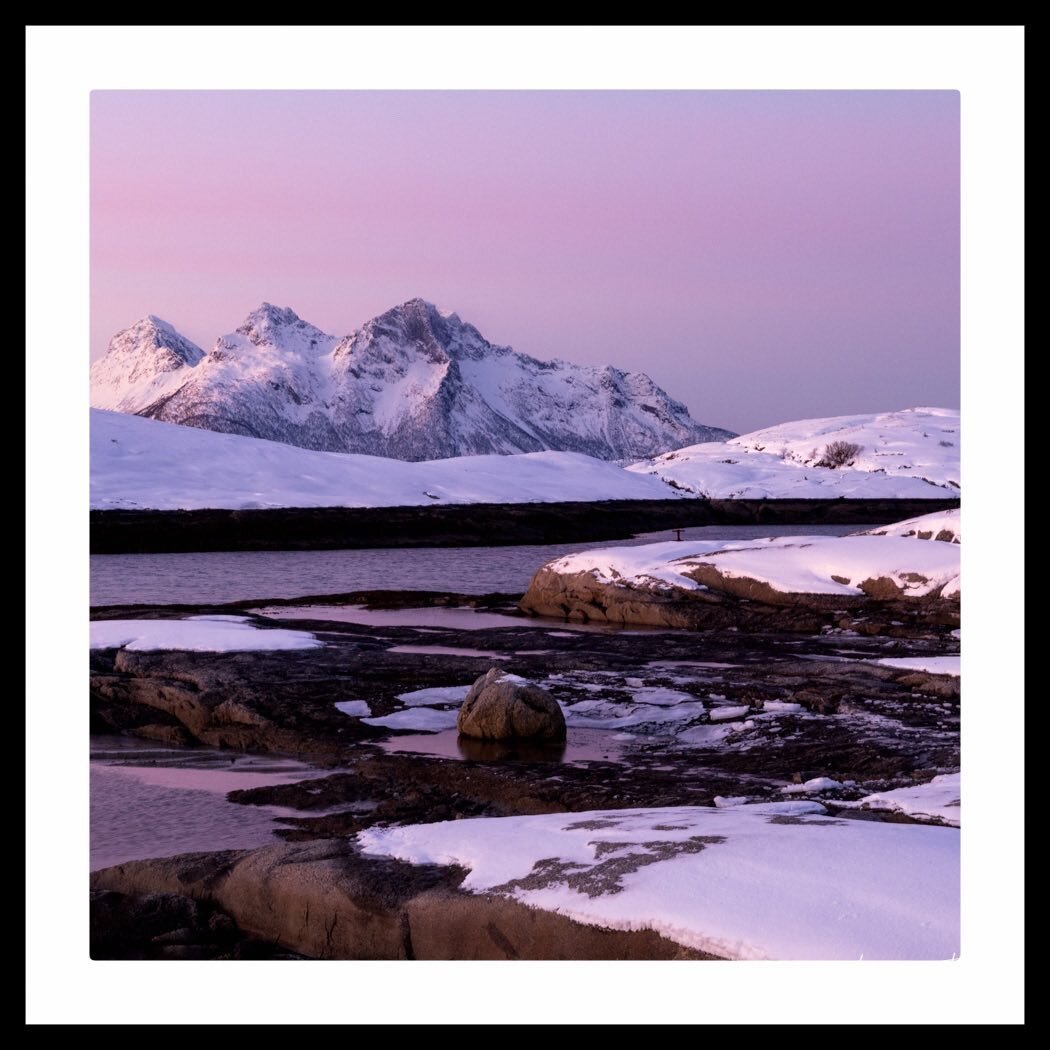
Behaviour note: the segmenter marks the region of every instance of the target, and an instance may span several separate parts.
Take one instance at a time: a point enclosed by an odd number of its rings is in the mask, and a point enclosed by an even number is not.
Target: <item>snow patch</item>
[[[368,703],[364,701],[356,700],[350,701],[336,702],[334,705],[339,711],[349,716],[358,717],[367,717],[371,715],[371,709]]]
[[[925,656],[908,658],[885,658],[877,660],[878,664],[891,667],[959,677],[961,673],[961,658],[957,656]]]
[[[124,648],[130,651],[180,650],[185,651],[221,652],[313,649],[324,644],[309,632],[278,629],[261,629],[236,617],[199,617],[183,620],[164,619],[156,620],[118,620],[92,621],[90,625],[90,649]]]
[[[459,865],[469,871],[462,888],[479,893],[505,894],[536,908],[554,911],[590,925],[625,930],[651,929],[685,946],[731,959],[948,959],[959,951],[959,833],[949,828],[829,818],[809,802],[780,806],[680,807],[461,820],[412,826],[368,829],[357,836],[364,851],[417,864]]]

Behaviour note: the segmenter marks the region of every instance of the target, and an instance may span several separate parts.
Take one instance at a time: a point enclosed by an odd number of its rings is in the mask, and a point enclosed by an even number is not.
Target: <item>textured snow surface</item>
[[[474,327],[418,298],[393,308],[342,340],[322,332],[290,311],[264,302],[235,332],[221,337],[207,356],[167,326],[150,318],[115,336],[105,357],[92,368],[92,405],[201,428],[272,440],[317,450],[364,453],[408,460],[549,450],[574,451],[604,459],[633,460],[697,441],[719,441],[732,433],[700,424],[645,375],[558,361],[541,361],[486,341]],[[179,341],[190,349],[174,350],[178,362],[162,350]]]
[[[189,619],[121,620],[93,621],[90,625],[90,649],[124,648],[134,651],[173,650],[219,652],[307,649],[320,647],[324,644],[309,632],[281,629],[260,629],[235,617],[197,617]]]
[[[457,864],[470,871],[462,885],[470,891],[506,893],[534,907],[559,912],[584,923],[616,929],[652,929],[684,945],[730,959],[948,959],[959,951],[959,833],[951,828],[829,818],[818,802],[788,802],[723,808],[685,807],[470,819],[413,826],[368,829],[357,836],[364,850],[418,864]]]
[[[310,451],[275,442],[167,424],[124,414],[91,411],[91,507],[103,509],[164,509],[303,507],[335,506],[356,507],[431,505],[437,503],[589,501],[611,499],[665,499],[676,494],[657,479],[633,474],[612,463],[571,452],[545,452],[511,456],[480,456],[415,463],[369,456]]]
[[[715,498],[937,498],[959,494],[959,447],[960,423],[958,410],[924,407],[880,414],[812,419],[787,423],[742,435],[723,443],[704,443],[673,451],[628,467],[634,472],[654,474],[690,493]],[[863,446],[851,465],[833,469],[817,466],[827,445],[838,440]]]
[[[861,594],[859,583],[884,576],[893,579],[907,596],[922,596],[942,588],[941,593],[949,597],[959,592],[960,546],[948,543],[932,543],[912,538],[867,535],[842,537],[798,536],[739,541],[674,541],[631,547],[599,549],[575,553],[551,562],[546,568],[559,574],[591,573],[601,582],[639,588],[674,587],[691,591],[701,586],[686,574],[699,565],[711,565],[727,577],[758,580],[784,593]]]
[[[937,818],[955,827],[961,825],[961,789],[959,772],[937,776],[927,783],[888,791],[870,795],[861,800],[860,805],[867,808],[897,811],[918,818]]]
[[[961,543],[961,513],[959,509],[950,509],[913,518],[900,522],[870,530],[865,535],[883,535],[913,537],[925,539],[936,539],[941,536],[945,537],[943,542]]]

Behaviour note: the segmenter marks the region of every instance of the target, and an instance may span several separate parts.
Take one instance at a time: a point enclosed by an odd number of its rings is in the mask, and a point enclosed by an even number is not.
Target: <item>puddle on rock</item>
[[[454,730],[433,733],[396,736],[380,742],[379,746],[388,753],[412,753],[459,760],[486,762],[517,762],[571,764],[594,761],[623,762],[628,740],[617,740],[613,732],[598,730],[570,730],[566,740],[557,743],[528,740],[502,741],[479,740],[461,736]]]

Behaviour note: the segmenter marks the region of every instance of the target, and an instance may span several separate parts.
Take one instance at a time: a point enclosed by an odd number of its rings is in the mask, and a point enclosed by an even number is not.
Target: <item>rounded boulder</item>
[[[558,703],[549,693],[521,678],[494,666],[473,684],[459,712],[457,726],[460,735],[481,739],[501,740],[510,739],[564,739],[566,732],[564,717]]]

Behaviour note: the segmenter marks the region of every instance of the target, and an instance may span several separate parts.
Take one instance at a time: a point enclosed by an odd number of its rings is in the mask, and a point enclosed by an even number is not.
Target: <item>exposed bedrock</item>
[[[583,925],[556,913],[536,910],[499,895],[476,895],[458,889],[464,873],[454,868],[410,865],[388,859],[364,857],[346,840],[138,861],[98,871],[91,876],[92,891],[111,890],[134,898],[146,894],[178,894],[220,909],[247,935],[314,959],[694,959],[710,957],[681,946],[651,931],[618,931]]]
[[[536,572],[519,606],[525,613],[574,621],[705,630],[731,627],[747,630],[818,633],[824,626],[847,628],[867,634],[881,633],[884,626],[942,627],[959,625],[959,600],[932,595],[920,598],[904,597],[892,579],[883,578],[864,581],[860,586],[865,593],[857,596],[778,592],[765,582],[744,577],[727,577],[711,565],[698,565],[685,573],[706,588],[694,591],[671,587],[656,589],[601,582],[591,572],[561,573],[545,567]]]

